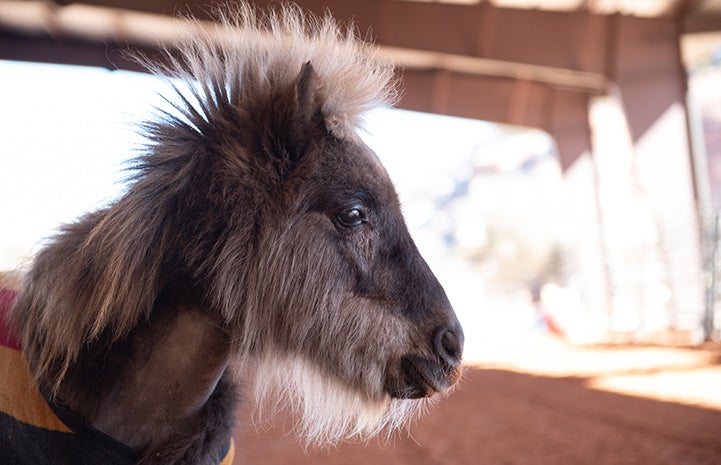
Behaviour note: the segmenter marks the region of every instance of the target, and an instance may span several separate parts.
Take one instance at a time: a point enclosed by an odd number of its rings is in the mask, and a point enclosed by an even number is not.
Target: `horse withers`
[[[430,399],[448,391],[460,376],[463,333],[443,290],[417,249],[404,223],[396,192],[377,156],[357,136],[365,111],[392,102],[396,94],[393,68],[378,58],[377,51],[328,18],[309,18],[288,5],[263,14],[244,4],[221,15],[218,27],[196,25],[156,63],[140,58],[153,71],[168,78],[170,105],[141,127],[148,141],[144,152],[132,161],[132,175],[125,194],[110,205],[63,227],[39,252],[10,300],[14,301],[5,321],[16,344],[1,349],[14,356],[33,385],[23,390],[39,403],[45,419],[8,412],[0,414],[0,460],[15,463],[77,463],[210,464],[230,460],[238,383],[255,373],[250,389],[258,403],[279,402],[297,411],[297,433],[309,442],[324,445],[347,439],[362,439],[406,425]],[[37,434],[49,447],[32,447]],[[12,399],[11,387],[0,398]]]

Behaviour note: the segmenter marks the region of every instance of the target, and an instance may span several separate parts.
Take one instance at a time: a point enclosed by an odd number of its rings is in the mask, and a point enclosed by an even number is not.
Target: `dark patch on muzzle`
[[[459,379],[462,371],[460,362],[462,353],[463,341],[463,335],[462,330],[455,331],[448,328],[440,328],[435,334],[433,340],[434,357],[427,357],[414,354],[408,354],[401,358],[400,365],[400,379],[387,388],[390,395],[395,398],[414,399],[428,397],[448,389]]]

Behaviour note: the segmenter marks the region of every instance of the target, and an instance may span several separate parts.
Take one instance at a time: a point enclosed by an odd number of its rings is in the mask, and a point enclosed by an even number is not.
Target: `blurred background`
[[[397,108],[369,112],[362,137],[381,157],[397,187],[412,235],[449,294],[467,333],[465,359],[470,368],[464,386],[392,449],[354,447],[304,456],[278,426],[259,433],[244,430],[239,460],[266,463],[360,463],[371,460],[399,463],[721,463],[721,257],[719,252],[721,197],[721,0],[456,0],[444,1],[354,0],[342,1],[302,0],[301,7],[353,21],[396,64],[404,94]],[[176,14],[191,12],[213,28],[208,1],[0,1],[0,240],[0,269],[23,267],[57,226],[110,201],[123,192],[123,164],[143,143],[132,124],[151,116],[161,84],[123,56],[128,47],[154,54],[159,45],[171,46],[179,31]]]

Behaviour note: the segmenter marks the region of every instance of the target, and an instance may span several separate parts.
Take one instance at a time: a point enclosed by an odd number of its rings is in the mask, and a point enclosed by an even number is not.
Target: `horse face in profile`
[[[285,403],[299,413],[298,433],[311,442],[326,444],[349,438],[365,438],[406,425],[428,398],[449,390],[459,377],[464,335],[442,288],[419,253],[405,225],[396,192],[379,159],[357,135],[362,114],[393,97],[393,70],[352,34],[341,31],[330,18],[309,20],[289,6],[260,19],[249,6],[239,5],[240,12],[223,16],[218,30],[197,28],[158,64],[145,62],[151,70],[170,78],[170,106],[142,127],[148,140],[145,152],[133,161],[131,182],[123,196],[107,207],[69,224],[39,252],[24,280],[10,317],[35,382],[51,403],[58,401],[82,421],[130,447],[147,463],[211,463],[232,435],[237,378],[255,375],[253,389],[257,403]]]
[[[303,392],[300,398],[318,400],[305,406],[304,431],[312,431],[318,423],[336,424],[319,416],[341,417],[342,430],[351,427],[353,433],[367,433],[389,423],[399,422],[412,403],[394,402],[390,399],[413,399],[429,397],[450,387],[459,376],[463,333],[442,288],[419,253],[406,228],[394,187],[376,155],[357,137],[339,138],[328,132],[321,121],[309,121],[305,134],[322,133],[310,143],[292,168],[268,215],[274,219],[260,222],[265,228],[257,272],[257,317],[264,320],[251,326],[270,329],[266,339],[258,342],[263,349],[260,387],[289,386],[289,392]],[[308,88],[300,87],[300,101]]]

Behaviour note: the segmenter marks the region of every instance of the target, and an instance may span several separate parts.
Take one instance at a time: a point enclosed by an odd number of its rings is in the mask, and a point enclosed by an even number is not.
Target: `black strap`
[[[94,444],[120,459],[130,464],[135,463],[139,458],[139,454],[130,447],[95,428],[90,425],[64,405],[58,400],[48,396],[43,392],[43,396],[53,412],[66,426],[76,434],[81,435],[91,440]]]

